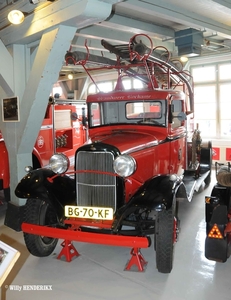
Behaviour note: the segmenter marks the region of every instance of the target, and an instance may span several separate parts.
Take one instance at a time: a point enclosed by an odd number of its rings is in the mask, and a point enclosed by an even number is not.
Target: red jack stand
[[[63,248],[59,254],[57,258],[58,259],[59,259],[64,255],[66,257],[66,261],[69,262],[73,259],[71,258],[75,256],[77,257],[80,256],[80,255],[75,248],[70,240],[64,240],[61,244],[61,245]]]
[[[141,253],[139,248],[133,248],[130,253],[132,256],[130,260],[127,264],[125,268],[126,271],[129,271],[133,265],[136,265],[138,269],[138,271],[142,272],[146,269],[143,268],[147,265],[147,261],[146,261]]]

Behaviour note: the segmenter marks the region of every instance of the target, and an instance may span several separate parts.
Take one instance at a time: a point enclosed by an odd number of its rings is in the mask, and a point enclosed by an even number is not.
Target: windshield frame
[[[88,112],[89,128],[93,128],[101,126],[105,126],[123,124],[129,124],[136,125],[136,124],[156,126],[167,127],[167,99],[159,99],[151,100],[141,99],[143,100],[130,101],[132,100],[116,101],[97,101],[88,103]],[[135,117],[130,117],[133,115]]]

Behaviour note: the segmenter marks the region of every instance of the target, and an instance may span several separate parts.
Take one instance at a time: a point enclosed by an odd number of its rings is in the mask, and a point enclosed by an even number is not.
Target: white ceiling
[[[40,39],[41,35],[46,29],[51,27],[51,21],[54,25],[61,24],[75,26],[77,29],[76,34],[72,42],[72,51],[84,51],[86,41],[91,53],[99,55],[104,51],[104,55],[109,55],[101,45],[101,39],[105,39],[114,44],[127,43],[133,35],[143,33],[149,35],[153,42],[154,46],[162,45],[168,49],[174,57],[178,55],[178,49],[175,44],[175,32],[181,30],[192,28],[202,32],[203,37],[202,56],[217,55],[231,52],[231,0],[192,0],[188,1],[176,0],[127,0],[123,1],[117,0],[57,0],[53,2],[43,0],[37,5],[30,4],[28,0],[18,0],[12,1],[0,0],[0,38],[7,47],[14,43],[26,44],[33,43]],[[75,2],[80,5],[84,2],[88,2],[90,7],[94,1],[112,5],[111,13],[106,20],[102,20],[78,16],[74,17],[71,11],[71,4]],[[10,25],[7,19],[7,14],[12,8],[17,8],[29,14],[22,25]],[[34,31],[29,30],[32,23],[36,18],[42,20],[44,17],[44,24]],[[70,19],[67,18],[69,13]]]

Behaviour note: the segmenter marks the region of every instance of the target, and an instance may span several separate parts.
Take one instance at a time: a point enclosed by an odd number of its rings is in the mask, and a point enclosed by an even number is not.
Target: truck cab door
[[[186,125],[185,120],[186,116],[184,113],[184,104],[183,100],[172,100],[170,105],[169,114],[170,123],[169,126],[170,151],[170,161],[169,170],[171,174],[182,175],[184,171],[185,167],[186,151]]]

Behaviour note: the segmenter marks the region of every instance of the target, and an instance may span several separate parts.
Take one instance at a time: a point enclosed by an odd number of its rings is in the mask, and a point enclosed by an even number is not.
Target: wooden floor
[[[213,182],[209,188],[195,195],[191,203],[181,203],[179,213],[181,221],[181,229],[178,242],[175,247],[174,266],[170,274],[160,274],[155,267],[155,253],[152,244],[150,248],[141,250],[144,257],[148,262],[145,272],[123,271],[130,257],[130,249],[126,248],[79,243],[75,242],[75,246],[80,255],[71,262],[56,259],[62,248],[60,240],[52,256],[44,258],[38,258],[29,254],[24,244],[22,232],[15,232],[4,225],[4,207],[0,208],[1,213],[0,222],[0,239],[8,243],[20,251],[21,255],[15,266],[3,285],[1,299],[14,300],[49,300],[53,299],[84,300],[126,300],[148,300],[152,299],[157,300],[231,300],[230,280],[231,264],[231,257],[225,264],[217,263],[207,260],[204,256],[205,225],[204,218],[204,196],[210,194]],[[42,286],[51,290],[28,290],[37,286]]]

